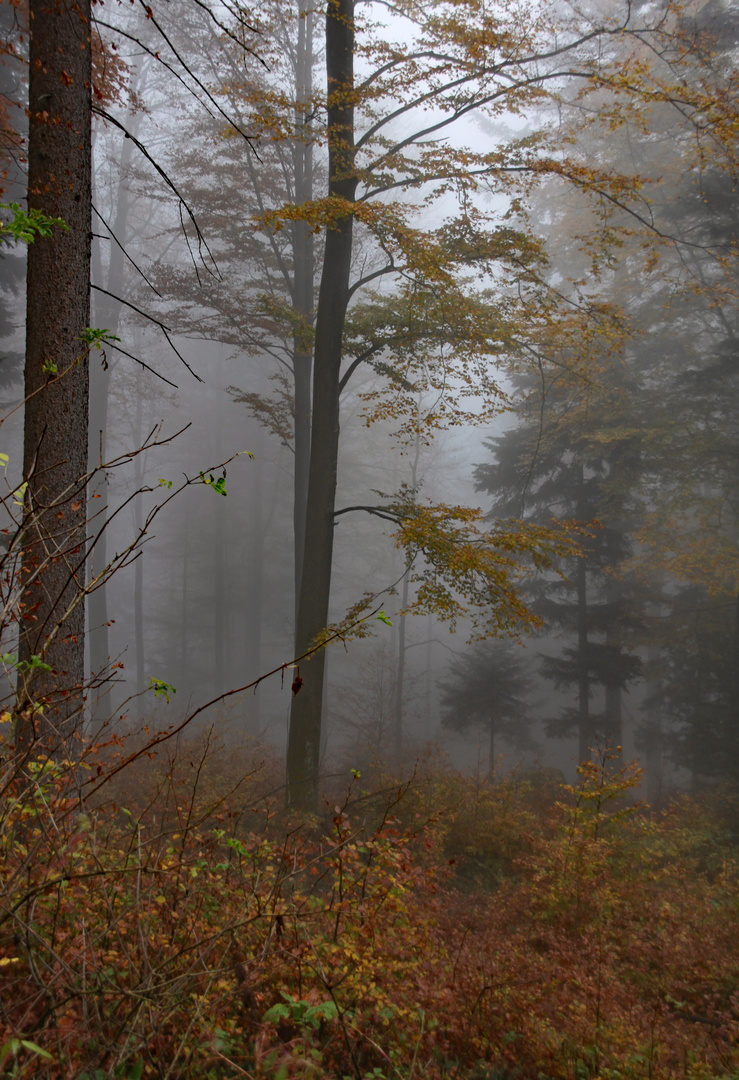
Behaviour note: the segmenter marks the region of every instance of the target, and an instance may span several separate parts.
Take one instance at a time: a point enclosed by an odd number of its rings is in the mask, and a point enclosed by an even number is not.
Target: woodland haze
[[[4,483],[0,529],[0,1077],[379,1080],[737,1080],[739,1073],[739,460],[738,277],[739,9],[727,0],[566,0],[550,5],[514,0],[254,0],[0,0],[0,460]]]

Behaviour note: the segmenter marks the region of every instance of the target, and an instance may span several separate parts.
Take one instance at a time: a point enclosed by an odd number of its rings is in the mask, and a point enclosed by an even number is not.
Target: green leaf
[[[226,475],[225,471],[222,477],[214,478],[213,473],[206,477],[203,471],[200,471],[199,475],[201,480],[205,485],[210,486],[218,494],[224,496],[228,495],[225,489]]]
[[[22,210],[17,202],[12,202],[8,205],[0,203],[0,210],[10,210],[14,216],[10,221],[0,223],[0,237],[11,235],[15,242],[33,243],[37,237],[46,238],[50,236],[54,225],[68,232],[68,227],[63,219],[48,217],[36,208],[26,211]]]
[[[32,1041],[23,1039],[25,1040],[20,1040],[21,1046],[28,1051],[50,1061],[53,1060],[52,1055]]]
[[[109,329],[104,329],[88,327],[82,330],[81,339],[84,341],[92,348],[93,347],[99,350],[104,343],[114,341],[121,341],[120,337],[114,334]]]
[[[33,654],[30,659],[30,661],[19,661],[16,665],[19,671],[24,672],[28,670],[37,669],[49,671],[52,670],[51,666],[43,661],[39,655]]]
[[[155,697],[164,696],[169,704],[170,701],[170,695],[177,692],[175,687],[155,677],[149,677],[149,688],[153,689]]]
[[[263,1023],[279,1024],[280,1020],[291,1018],[291,1009],[285,1004],[279,1003],[269,1008],[262,1018]]]
[[[312,1027],[317,1028],[322,1018],[328,1020],[338,1018],[338,1010],[334,1000],[329,1000],[306,1009],[302,1018],[303,1022],[311,1025]]]
[[[393,624],[389,617],[388,617],[383,609],[376,616],[377,620],[381,621],[387,625],[392,626]]]

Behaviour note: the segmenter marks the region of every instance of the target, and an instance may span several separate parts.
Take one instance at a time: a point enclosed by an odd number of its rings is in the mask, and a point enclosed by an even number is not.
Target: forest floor
[[[221,747],[205,736],[115,770],[131,747],[109,747],[96,765],[86,749],[83,763],[40,764],[30,787],[9,770],[0,789],[0,1076],[107,1080],[116,1077],[378,1080],[645,1080],[739,1078],[739,804],[730,791],[703,798],[676,797],[660,813],[632,800],[639,769],[608,757],[581,766],[577,785],[566,786],[546,774],[486,784],[427,762],[408,783],[380,770],[334,782],[320,820],[285,817],[279,763]],[[80,803],[79,787],[86,782],[98,792]]]

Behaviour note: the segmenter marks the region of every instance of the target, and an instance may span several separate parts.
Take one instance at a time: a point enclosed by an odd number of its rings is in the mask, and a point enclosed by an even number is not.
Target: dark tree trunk
[[[739,593],[737,593],[734,609],[734,619],[731,650],[733,674],[733,684],[730,688],[729,719],[731,729],[728,742],[732,763],[731,772],[735,777],[739,772]]]
[[[297,627],[297,619],[304,553],[311,431],[311,384],[312,354],[306,343],[305,333],[298,331],[294,339],[294,528],[295,619]],[[313,158],[309,115],[312,109],[313,33],[313,14],[304,0],[300,1],[296,78],[296,139],[293,150],[296,206],[313,199]],[[294,278],[293,306],[305,328],[311,327],[313,319],[314,261],[314,234],[307,222],[296,221],[293,225]]]
[[[316,318],[310,460],[304,553],[296,631],[297,653],[306,650],[328,622],[332,559],[339,434],[339,386],[344,323],[349,297],[353,216],[348,212],[327,233]],[[329,196],[353,202],[357,181],[353,173],[354,146],[353,111],[350,94],[353,88],[353,49],[354,43],[353,0],[331,0],[326,17],[326,58],[328,91]],[[317,809],[324,657],[321,651],[302,667],[303,686],[292,700],[287,760],[287,796],[289,805]]]
[[[37,671],[34,679],[19,675],[20,709],[45,698],[43,721],[45,733],[69,734],[82,720],[82,688],[84,681],[85,488],[81,481],[87,470],[88,442],[88,365],[82,336],[89,323],[89,285],[91,242],[91,107],[90,0],[30,0],[28,207],[65,220],[69,231],[54,229],[52,238],[38,240],[29,247],[27,275],[27,327],[25,385],[24,478],[27,482],[22,574],[31,582],[24,590],[19,643],[20,662],[42,654],[52,671]],[[22,742],[30,742],[32,715],[28,710],[18,733]]]

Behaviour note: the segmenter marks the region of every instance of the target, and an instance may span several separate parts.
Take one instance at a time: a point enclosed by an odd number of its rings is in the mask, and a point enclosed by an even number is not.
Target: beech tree
[[[437,405],[421,420],[423,431],[473,415],[485,420],[501,400],[490,361],[532,350],[537,340],[562,335],[576,354],[583,325],[595,315],[587,306],[563,319],[556,296],[542,279],[543,250],[518,218],[481,209],[482,192],[506,197],[520,211],[527,180],[552,172],[603,198],[623,202],[636,191],[622,178],[549,153],[546,136],[528,136],[481,153],[445,141],[465,118],[520,113],[572,76],[595,85],[611,79],[634,95],[643,83],[641,69],[608,71],[598,53],[603,41],[635,34],[658,36],[661,22],[637,24],[630,8],[588,26],[556,26],[543,17],[531,23],[515,6],[439,5],[423,10],[401,4],[393,10],[413,27],[413,45],[388,41],[387,30],[358,20],[351,0],[330,0],[326,16],[326,140],[329,162],[328,195],[302,207],[288,206],[261,219],[265,228],[300,219],[327,230],[315,326],[311,446],[304,559],[297,620],[297,653],[322,634],[328,618],[335,516],[351,508],[335,508],[341,394],[360,365],[371,364],[387,381],[366,403],[367,416],[398,417],[400,429],[410,435],[416,425],[414,405],[419,387],[436,392]],[[324,658],[319,654],[301,671],[292,705],[287,764],[290,802],[316,806]],[[499,608],[501,577],[485,578],[484,559],[469,574],[479,573],[495,631],[510,629],[511,608]],[[423,229],[412,219],[449,194],[456,196],[459,212],[438,229]],[[426,561],[432,548],[417,529],[423,513],[406,501],[415,528],[399,530],[400,543],[412,534]],[[353,268],[355,235],[374,243],[376,255]],[[537,541],[513,530],[508,551],[537,549]],[[376,291],[384,279],[395,286],[361,303],[358,291],[372,284]],[[439,527],[441,517],[432,511],[426,522]],[[445,537],[447,556],[456,542]],[[465,275],[479,275],[474,289]],[[479,409],[464,408],[473,397]],[[362,72],[355,80],[355,58]]]

